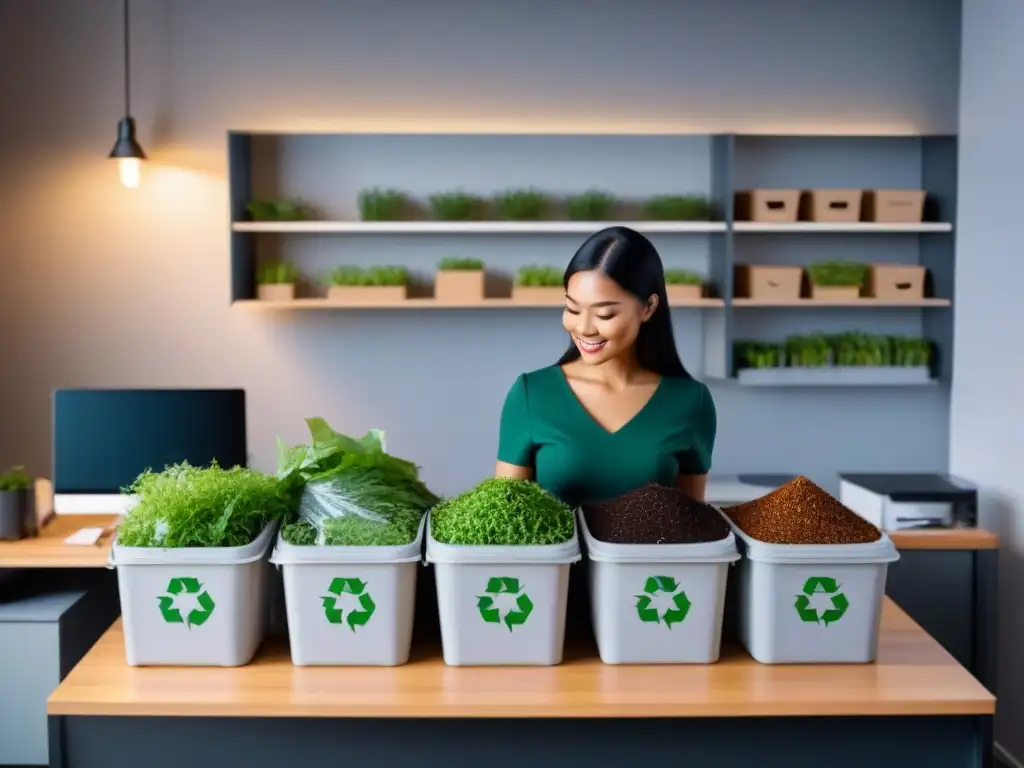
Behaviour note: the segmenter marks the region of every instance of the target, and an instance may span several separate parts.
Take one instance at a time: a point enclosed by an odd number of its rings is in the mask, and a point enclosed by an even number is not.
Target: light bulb
[[[127,188],[133,189],[139,186],[141,178],[141,162],[139,158],[126,157],[124,158],[118,158],[118,166],[121,183]]]

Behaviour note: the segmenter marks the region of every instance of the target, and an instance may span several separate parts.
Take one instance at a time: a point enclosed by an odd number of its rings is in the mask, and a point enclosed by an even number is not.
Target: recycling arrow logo
[[[801,593],[796,596],[795,608],[802,622],[811,623],[821,623],[827,626],[840,620],[846,612],[849,606],[848,598],[840,590],[840,586],[835,579],[828,577],[810,577],[805,582]],[[811,606],[811,597],[816,594],[826,594],[831,595],[831,608],[820,611],[816,608]]]
[[[366,589],[367,583],[357,578],[334,578],[328,588],[329,594],[321,597],[322,604],[327,621],[332,624],[347,624],[354,633],[357,627],[366,625],[375,613],[376,605],[370,594]],[[346,614],[338,604],[340,597],[344,594],[349,594],[358,598],[359,609],[349,609]]]
[[[514,603],[515,607],[505,611],[504,622],[510,632],[515,626],[525,624],[533,610],[534,604],[521,586],[517,578],[507,577],[493,577],[488,580],[484,595],[477,596],[477,608],[482,618],[486,623],[502,623],[501,608],[497,602],[505,602],[510,598],[498,598],[505,595],[515,596]]]
[[[648,623],[663,623],[671,631],[673,624],[683,623],[691,608],[692,604],[684,591],[680,589],[675,579],[668,576],[651,576],[646,579],[644,593],[636,596],[636,612],[641,622]],[[661,612],[653,604],[663,596],[668,597],[667,604]]]
[[[165,623],[183,623],[189,628],[201,626],[209,620],[215,608],[215,603],[198,579],[190,577],[171,578],[166,589],[166,594],[158,598],[158,606]],[[195,607],[189,611],[187,615],[183,615],[181,608],[175,606],[181,595],[194,596]]]

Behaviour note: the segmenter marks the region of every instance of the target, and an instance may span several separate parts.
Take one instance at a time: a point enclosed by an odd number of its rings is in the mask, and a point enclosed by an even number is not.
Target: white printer
[[[840,503],[883,530],[894,531],[927,528],[972,528],[977,526],[977,488],[959,478],[947,474],[929,473],[876,473],[868,474],[840,473]]]

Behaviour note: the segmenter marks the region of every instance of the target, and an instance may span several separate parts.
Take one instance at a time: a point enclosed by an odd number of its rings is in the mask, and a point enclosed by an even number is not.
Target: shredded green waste
[[[464,545],[549,545],[568,541],[574,534],[573,511],[534,482],[508,478],[494,478],[483,481],[473,488],[438,505],[431,513],[431,534],[439,543]]]

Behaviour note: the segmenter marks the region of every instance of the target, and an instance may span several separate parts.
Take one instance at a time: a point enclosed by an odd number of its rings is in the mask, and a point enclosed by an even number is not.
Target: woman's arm
[[[692,498],[701,502],[705,501],[708,474],[697,475],[679,474],[677,481],[677,488],[682,491]]]
[[[500,460],[496,463],[495,478],[509,478],[525,480],[532,480],[534,475],[534,471],[532,467],[512,464]]]
[[[499,430],[499,441],[495,477],[504,477],[517,479],[532,480],[534,476],[533,460],[534,448],[530,423],[525,376],[519,376],[506,396],[501,414]]]
[[[705,385],[702,385],[700,402],[692,415],[692,426],[693,443],[689,451],[680,457],[680,469],[677,481],[677,487],[686,494],[701,502],[705,502],[708,472],[711,467],[712,456],[717,434],[717,414],[714,402],[710,392]]]

